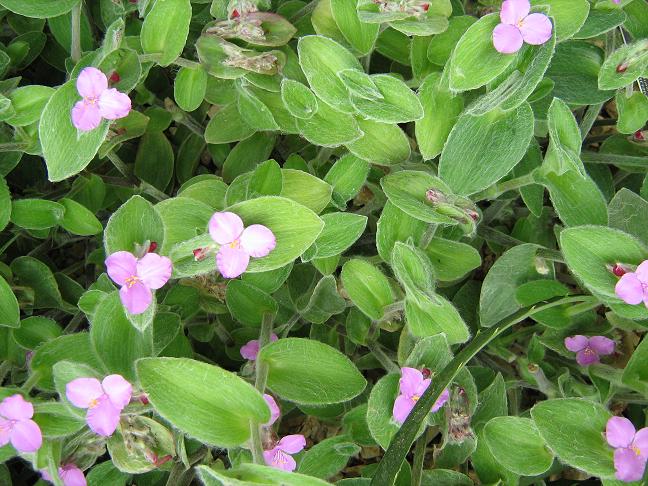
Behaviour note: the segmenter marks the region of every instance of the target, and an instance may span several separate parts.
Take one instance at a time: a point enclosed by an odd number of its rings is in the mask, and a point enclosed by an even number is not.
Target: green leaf
[[[374,82],[373,77],[362,71],[355,69],[345,69],[337,73],[338,77],[342,80],[347,88],[353,96],[374,101],[383,99],[383,96]]]
[[[643,394],[648,393],[648,370],[645,364],[648,357],[648,341],[643,341],[635,348],[629,361],[623,371],[622,378],[622,383],[637,391]]]
[[[5,229],[10,220],[12,209],[11,194],[8,186],[5,179],[0,174],[0,231]]]
[[[39,18],[57,17],[70,11],[80,0],[30,0],[28,3],[23,0],[0,0],[0,5],[15,13],[26,17]]]
[[[12,126],[26,126],[38,121],[46,105],[50,98],[56,90],[48,86],[31,85],[18,88],[10,92],[8,96],[16,113],[5,121]]]
[[[468,195],[483,190],[509,173],[524,156],[532,136],[534,127],[534,115],[528,103],[524,103],[516,109],[508,112],[493,111],[480,116],[464,115],[460,116],[453,128],[444,147],[439,164],[439,175],[457,194]]]
[[[268,107],[256,96],[250,91],[241,86],[238,90],[238,109],[245,123],[256,130],[263,131],[279,130],[279,127]]]
[[[207,229],[209,220],[214,212],[212,208],[201,202],[185,197],[175,197],[163,201],[157,204],[154,209],[161,219],[165,235],[163,245],[158,242],[161,254],[166,254],[176,244],[190,239],[196,236],[204,233]]]
[[[374,320],[380,319],[384,313],[384,307],[394,302],[391,289],[389,282],[382,272],[371,264],[363,260],[357,259],[353,259],[345,263],[342,269],[341,276],[342,283],[349,297],[356,306],[365,314]]]
[[[452,281],[461,278],[474,269],[481,265],[481,257],[478,251],[473,247],[467,244],[451,240],[434,237],[424,250],[431,262],[436,278],[442,281]]]
[[[148,54],[157,54],[161,57],[156,61],[162,66],[168,66],[181,54],[187,40],[192,11],[190,0],[156,0],[143,22],[141,30],[141,43],[143,51]]]
[[[435,469],[423,471],[421,482],[421,486],[473,486],[474,484],[470,477],[457,471],[445,469]]]
[[[477,21],[476,17],[465,15],[460,16],[454,16],[449,19],[449,25],[446,31],[432,37],[428,45],[427,52],[427,56],[430,62],[440,66],[444,66],[450,57],[455,46],[469,27]]]
[[[280,166],[273,158],[260,164],[254,171],[248,183],[248,188],[249,196],[279,195],[283,187],[283,175]]]
[[[95,235],[103,231],[103,227],[100,222],[91,211],[84,206],[73,200],[67,198],[63,198],[58,201],[64,208],[65,212],[63,218],[59,221],[60,226],[73,234],[84,236],[88,236]]]
[[[227,182],[231,182],[238,176],[246,172],[254,170],[258,164],[268,159],[275,144],[276,139],[274,135],[258,132],[248,138],[238,143],[229,153],[223,164],[223,179]]]
[[[330,478],[334,476],[344,469],[351,457],[359,453],[361,448],[344,435],[338,435],[323,440],[315,445],[305,453],[299,464],[297,471],[300,473],[324,479]]]
[[[621,188],[615,195],[610,202],[608,206],[608,222],[610,227],[618,229],[636,237],[643,242],[648,242],[648,202],[638,195],[627,188]]]
[[[63,303],[62,297],[55,278],[51,270],[46,264],[39,260],[30,256],[22,256],[13,260],[11,264],[11,269],[19,283],[24,286],[31,287],[35,293],[33,307],[36,308],[58,308],[70,312],[69,305]]]
[[[351,53],[335,41],[323,36],[306,36],[299,39],[298,44],[299,63],[312,89],[319,98],[332,107],[344,113],[354,113],[354,109],[350,101],[348,91],[341,79],[337,76],[337,72],[347,69],[355,69],[362,70],[361,65]]]
[[[248,463],[244,463],[234,468],[225,470],[216,470],[203,465],[197,467],[199,475],[205,486],[249,486],[255,484],[259,484],[277,486],[327,486],[331,483],[295,472],[288,472],[271,467]]]
[[[560,245],[569,269],[581,280],[588,289],[600,296],[610,299],[615,303],[620,301],[616,296],[614,289],[618,279],[606,266],[618,263],[637,265],[648,258],[648,249],[634,237],[618,230],[601,226],[582,226],[564,229],[560,236]]]
[[[297,81],[286,78],[281,82],[281,96],[284,103],[289,112],[296,118],[309,119],[318,111],[318,103],[317,99],[311,90],[303,84]]]
[[[120,251],[128,251],[132,253],[136,250],[137,245],[142,245],[148,242],[155,242],[160,246],[164,246],[164,228],[162,219],[150,202],[139,196],[133,196],[116,211],[111,216],[106,226],[104,237],[105,250],[107,255]]]
[[[250,436],[250,422],[261,425],[270,419],[270,411],[261,394],[245,381],[234,374],[215,366],[185,358],[145,358],[137,361],[136,365],[138,378],[152,405],[159,414],[187,435],[207,444],[222,447],[236,447],[244,443]]]
[[[358,1],[354,0],[350,1],[346,0],[331,0],[330,6],[332,15],[341,33],[351,46],[361,55],[366,55],[370,53],[373,48],[378,35],[380,25],[364,23],[359,18],[357,8]]]
[[[355,141],[347,142],[346,146],[352,154],[362,159],[378,165],[390,165],[400,163],[406,161],[410,156],[411,149],[408,138],[398,125],[382,123],[370,120],[365,120],[361,118],[356,118],[360,132],[364,134]]]
[[[420,250],[412,245],[401,242],[396,242],[393,248],[390,261],[395,276],[408,292],[417,291],[433,291],[434,286],[433,277],[434,276],[430,262],[426,255]]]
[[[587,39],[596,37],[613,29],[623,24],[628,17],[625,12],[621,9],[590,8],[589,14],[586,21],[574,36],[575,39]]]
[[[511,417],[495,417],[487,423],[483,431],[483,436],[492,454],[500,464],[516,474],[524,476],[535,476],[543,473],[549,469],[553,462],[553,455],[546,449],[545,445],[532,420],[525,418],[509,416]]]
[[[619,116],[617,124],[617,129],[622,133],[631,134],[643,128],[648,120],[648,98],[642,92],[638,91],[633,92],[631,96],[627,97],[623,90],[618,91],[615,99]]]
[[[49,180],[55,182],[60,181],[78,173],[86,167],[94,157],[105,138],[108,131],[109,123],[105,120],[96,129],[86,132],[80,132],[73,126],[70,113],[74,104],[81,99],[77,92],[74,79],[59,87],[51,97],[44,108],[39,125],[39,136],[45,161],[47,166]]]
[[[324,222],[324,227],[322,231],[315,242],[302,256],[302,261],[309,261],[315,258],[326,258],[341,254],[349,248],[363,233],[367,223],[367,216],[350,213],[326,213],[321,217]]]
[[[590,3],[586,0],[531,0],[532,6],[547,6],[549,10],[549,16],[552,18],[559,43],[573,36],[579,31],[587,19],[590,8]]]
[[[140,140],[135,161],[134,172],[137,177],[163,191],[172,179],[174,166],[174,154],[171,144],[165,135],[161,132],[150,132],[145,134]]]
[[[247,326],[257,327],[261,326],[264,314],[269,313],[276,315],[278,308],[276,301],[269,295],[265,292],[250,284],[239,280],[231,280],[227,285],[225,298],[227,306],[233,318]]]
[[[470,336],[469,330],[458,311],[446,298],[431,291],[423,292],[409,289],[405,304],[405,316],[409,331],[415,337],[433,336],[445,333],[449,343],[453,344],[466,342]]]
[[[363,135],[363,130],[359,129],[359,124],[351,115],[343,113],[334,109],[323,103],[319,103],[317,112],[309,119],[296,119],[297,126],[302,136],[312,144],[327,147],[334,147],[357,140]]]
[[[417,245],[429,225],[401,210],[392,201],[387,201],[381,213],[377,224],[376,239],[376,244],[378,252],[382,259],[386,262],[390,262],[393,248],[396,242],[400,241],[404,242],[411,238]]]
[[[386,74],[371,75],[371,79],[380,95],[379,99],[369,99],[352,95],[351,98],[353,104],[363,118],[385,123],[405,123],[423,118],[423,108],[417,97],[405,83],[396,77]]]
[[[119,373],[131,381],[135,378],[134,362],[139,358],[150,356],[152,352],[152,333],[150,329],[136,329],[127,318],[125,309],[120,300],[118,292],[114,291],[100,302],[93,317],[90,330],[90,338],[97,355],[108,371],[112,373]]]
[[[560,460],[573,467],[602,478],[613,478],[615,473],[612,456],[613,449],[606,443],[604,434],[607,422],[612,415],[600,405],[583,399],[570,398],[568,399],[557,399],[540,402],[531,409],[531,415],[538,430],[548,446],[557,456]]]
[[[332,202],[340,209],[346,209],[346,202],[356,196],[366,181],[369,170],[369,163],[351,154],[346,154],[336,161],[323,179],[333,187]]]
[[[624,45],[612,53],[605,61],[602,66],[598,75],[598,85],[599,89],[616,89],[631,84],[640,76],[643,74],[648,66],[647,40],[643,39],[631,44]]]
[[[305,307],[298,310],[305,320],[317,324],[325,323],[332,316],[342,313],[346,307],[346,302],[339,294],[337,288],[337,279],[332,275],[326,275],[317,283]]]
[[[464,107],[463,97],[452,94],[444,85],[441,75],[433,73],[425,79],[419,89],[419,97],[424,110],[424,117],[415,123],[415,133],[420,152],[424,159],[431,159],[440,154],[452,129]]]
[[[20,327],[20,311],[18,302],[11,288],[4,278],[0,275],[0,326],[16,328]]]
[[[196,110],[202,103],[207,89],[208,75],[204,68],[200,67],[193,68],[183,67],[179,71],[174,82],[174,97],[176,102],[181,109],[190,112]]]
[[[360,394],[366,386],[366,381],[351,361],[343,354],[334,348],[318,341],[299,338],[285,338],[271,343],[263,347],[258,355],[257,362],[265,363],[268,367],[268,387],[283,399],[303,404],[318,405],[345,402]]]
[[[13,331],[13,336],[17,344],[22,347],[29,350],[33,350],[43,343],[59,337],[62,333],[61,327],[53,320],[39,316],[33,316],[22,320],[19,327]],[[7,322],[7,318],[1,318],[0,322]],[[8,313],[6,309],[3,306],[4,313]]]
[[[44,199],[20,199],[13,201],[11,215],[11,222],[20,227],[33,230],[41,230],[50,228],[56,226],[64,216],[65,212],[65,208],[62,204]]]
[[[330,202],[332,192],[332,188],[329,184],[314,176],[300,170],[288,169],[282,169],[283,183],[281,191],[281,196],[297,202],[316,213],[320,213]]]
[[[236,102],[219,108],[215,115],[209,121],[205,130],[205,141],[210,144],[220,144],[233,142],[247,139],[255,133],[254,129],[247,124],[243,119],[239,111]]]
[[[517,55],[502,54],[495,50],[492,41],[492,31],[500,22],[499,13],[493,13],[483,17],[468,28],[457,44],[448,64],[450,89],[454,91],[465,91],[481,87],[495,78],[500,74],[516,59]]]

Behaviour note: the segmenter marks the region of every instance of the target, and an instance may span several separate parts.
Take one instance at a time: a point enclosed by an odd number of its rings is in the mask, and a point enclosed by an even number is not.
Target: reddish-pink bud
[[[195,261],[200,261],[204,259],[207,255],[207,250],[208,249],[204,248],[193,249],[193,253]]]
[[[612,268],[612,272],[615,276],[620,277],[622,277],[626,272],[626,271],[623,267],[623,266],[617,263]]]
[[[617,73],[622,73],[626,71],[628,67],[628,65],[626,62],[620,63],[622,64],[617,65],[616,70]]]
[[[475,211],[470,209],[466,209],[465,211],[468,216],[474,221],[478,221],[479,217],[479,213]]]
[[[642,130],[638,130],[634,133],[633,137],[635,140],[640,141],[645,141],[646,139],[646,137],[643,131]]]
[[[425,379],[429,378],[431,375],[431,370],[428,368],[423,368],[421,371],[422,374]]]
[[[158,246],[157,242],[153,241],[152,241],[148,249],[148,253],[150,253],[155,252],[158,247]]]
[[[120,75],[115,71],[114,70],[111,74],[109,79],[110,83],[118,83],[121,79]]]
[[[231,18],[234,19],[240,17],[239,11],[235,9],[232,11]]]
[[[147,395],[145,394],[144,394],[139,397],[139,401],[144,405],[148,405],[150,403]]]
[[[426,12],[429,10],[429,5],[430,4],[426,3],[422,5],[423,10]]]

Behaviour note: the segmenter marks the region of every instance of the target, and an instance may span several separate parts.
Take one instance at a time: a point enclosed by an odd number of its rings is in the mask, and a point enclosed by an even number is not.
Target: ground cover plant
[[[413,486],[643,484],[648,456],[648,339],[648,100],[648,2],[643,0],[0,0],[0,485],[114,486],[255,485]]]

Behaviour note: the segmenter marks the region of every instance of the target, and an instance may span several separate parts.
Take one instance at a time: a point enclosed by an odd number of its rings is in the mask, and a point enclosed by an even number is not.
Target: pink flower
[[[213,240],[221,246],[216,257],[217,267],[224,278],[235,278],[242,274],[248,266],[250,257],[263,257],[269,254],[276,246],[276,239],[271,230],[263,225],[255,224],[245,228],[243,222],[239,216],[231,212],[216,212],[209,221],[209,232]]]
[[[34,412],[33,405],[25,400],[21,395],[16,394],[5,398],[0,404],[0,446],[3,446],[11,442],[12,446],[19,452],[30,453],[37,451],[42,445],[42,434],[39,427],[32,419]]]
[[[139,259],[127,251],[119,251],[109,256],[105,262],[108,274],[113,281],[121,286],[120,297],[123,304],[131,314],[141,314],[150,306],[152,299],[151,289],[160,289],[169,279],[172,272],[172,264],[169,258],[152,253],[148,253]]]
[[[113,434],[120,420],[120,413],[130,401],[132,394],[132,385],[120,375],[114,374],[105,377],[101,383],[95,378],[80,378],[73,380],[66,385],[66,397],[76,407],[88,409],[86,420],[90,429],[99,435],[107,437]]]
[[[596,363],[599,363],[601,355],[609,355],[615,352],[615,341],[603,336],[596,336],[588,337],[581,335],[576,335],[565,338],[564,345],[568,350],[576,353],[576,360],[581,366],[585,366]]]
[[[529,0],[505,0],[502,4],[500,15],[501,23],[497,25],[493,32],[493,42],[494,46],[498,52],[508,54],[517,52],[522,46],[524,42],[533,45],[541,45],[551,38],[552,32],[552,24],[550,20],[546,15],[539,13],[529,14],[530,10],[530,5]]]
[[[73,464],[68,464],[58,468],[58,473],[64,485],[65,486],[87,486],[87,484],[83,471]],[[51,476],[45,470],[41,470],[41,474],[44,480],[52,481]]]
[[[615,448],[614,455],[614,463],[616,472],[615,477],[621,481],[628,482],[637,481],[642,479],[645,467],[648,460],[648,428],[643,428],[637,432],[634,426],[627,418],[621,417],[613,417],[608,420],[606,427],[606,439],[609,445]]]
[[[275,400],[272,396],[268,394],[264,394],[263,396],[271,412],[271,417],[269,421],[263,425],[268,426],[273,425],[280,416],[280,410]]]
[[[259,340],[251,340],[240,348],[240,353],[242,357],[248,360],[252,361],[256,360],[259,350]],[[270,339],[271,342],[277,341],[278,337],[276,334],[272,333]]]
[[[430,378],[424,378],[423,373],[415,368],[403,367],[401,370],[401,378],[399,381],[399,394],[394,403],[393,408],[393,419],[400,424],[404,422],[411,412],[417,402],[432,382]],[[445,389],[430,411],[436,412],[446,403],[449,398],[449,391]]]
[[[643,302],[648,308],[648,259],[639,265],[634,272],[627,272],[621,276],[615,287],[615,292],[618,297],[628,304],[635,305]]]
[[[75,127],[82,131],[89,131],[98,127],[101,122],[102,118],[114,120],[127,116],[131,109],[131,99],[126,95],[113,88],[108,89],[108,80],[104,73],[93,67],[86,67],[78,76],[76,84],[78,93],[84,98],[75,104],[71,112],[72,122]]]
[[[263,451],[263,454],[266,464],[281,470],[292,472],[296,467],[296,463],[291,455],[299,452],[304,449],[306,444],[305,437],[300,434],[284,436],[272,449]]]

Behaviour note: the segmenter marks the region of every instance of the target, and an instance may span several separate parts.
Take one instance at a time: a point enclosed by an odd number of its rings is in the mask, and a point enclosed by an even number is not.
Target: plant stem
[[[135,182],[132,173],[131,169],[121,159],[115,152],[111,150],[107,154],[106,156],[120,173],[131,182]]]
[[[368,348],[385,369],[389,373],[399,373],[399,368],[383,350],[380,344],[374,342],[367,345]]]
[[[20,388],[22,392],[29,393],[36,384],[41,377],[40,373],[36,371],[34,371],[23,384]]]
[[[263,445],[261,439],[261,425],[253,421],[250,421],[251,443],[251,450],[254,463],[263,465],[265,462],[263,456]],[[261,328],[259,336],[259,352],[269,343],[272,332],[274,317],[273,313],[264,313],[263,315]],[[267,363],[262,360],[257,359],[255,364],[256,368],[255,388],[263,395],[267,381],[268,369]]]
[[[514,190],[536,183],[536,181],[532,172],[522,176],[499,183],[497,183],[486,189],[474,195],[472,198],[475,202],[488,199],[495,199],[502,194]]]
[[[599,103],[594,105],[590,105],[585,114],[581,122],[579,127],[581,135],[581,140],[584,142],[587,136],[598,116],[604,104],[605,103]]]
[[[82,1],[80,1],[72,8],[71,15],[71,58],[75,63],[79,61],[82,55],[81,44],[81,19]]]
[[[540,312],[559,305],[586,300],[591,297],[581,295],[555,299],[521,310],[487,330],[477,334],[473,340],[461,350],[443,370],[437,375],[432,383],[418,401],[406,420],[392,440],[371,481],[371,486],[383,486],[392,485],[404,459],[416,437],[420,426],[434,404],[444,390],[449,387],[456,376],[477,353],[505,331],[514,325]]]
[[[0,152],[7,152],[22,151],[28,147],[28,144],[23,142],[10,142],[6,143],[0,143]]]
[[[420,486],[421,484],[428,438],[428,433],[427,430],[416,440],[414,455],[412,469],[412,477],[411,486]]]
[[[181,67],[185,67],[194,69],[197,68],[201,67],[201,65],[199,62],[193,61],[180,57],[179,57],[172,63],[174,64]]]
[[[421,238],[420,242],[418,246],[422,249],[425,250],[432,240],[436,232],[437,228],[437,224],[428,224],[428,226]]]
[[[6,376],[9,372],[11,369],[13,365],[12,364],[9,360],[6,360],[1,363],[0,364],[0,386],[1,386]]]

